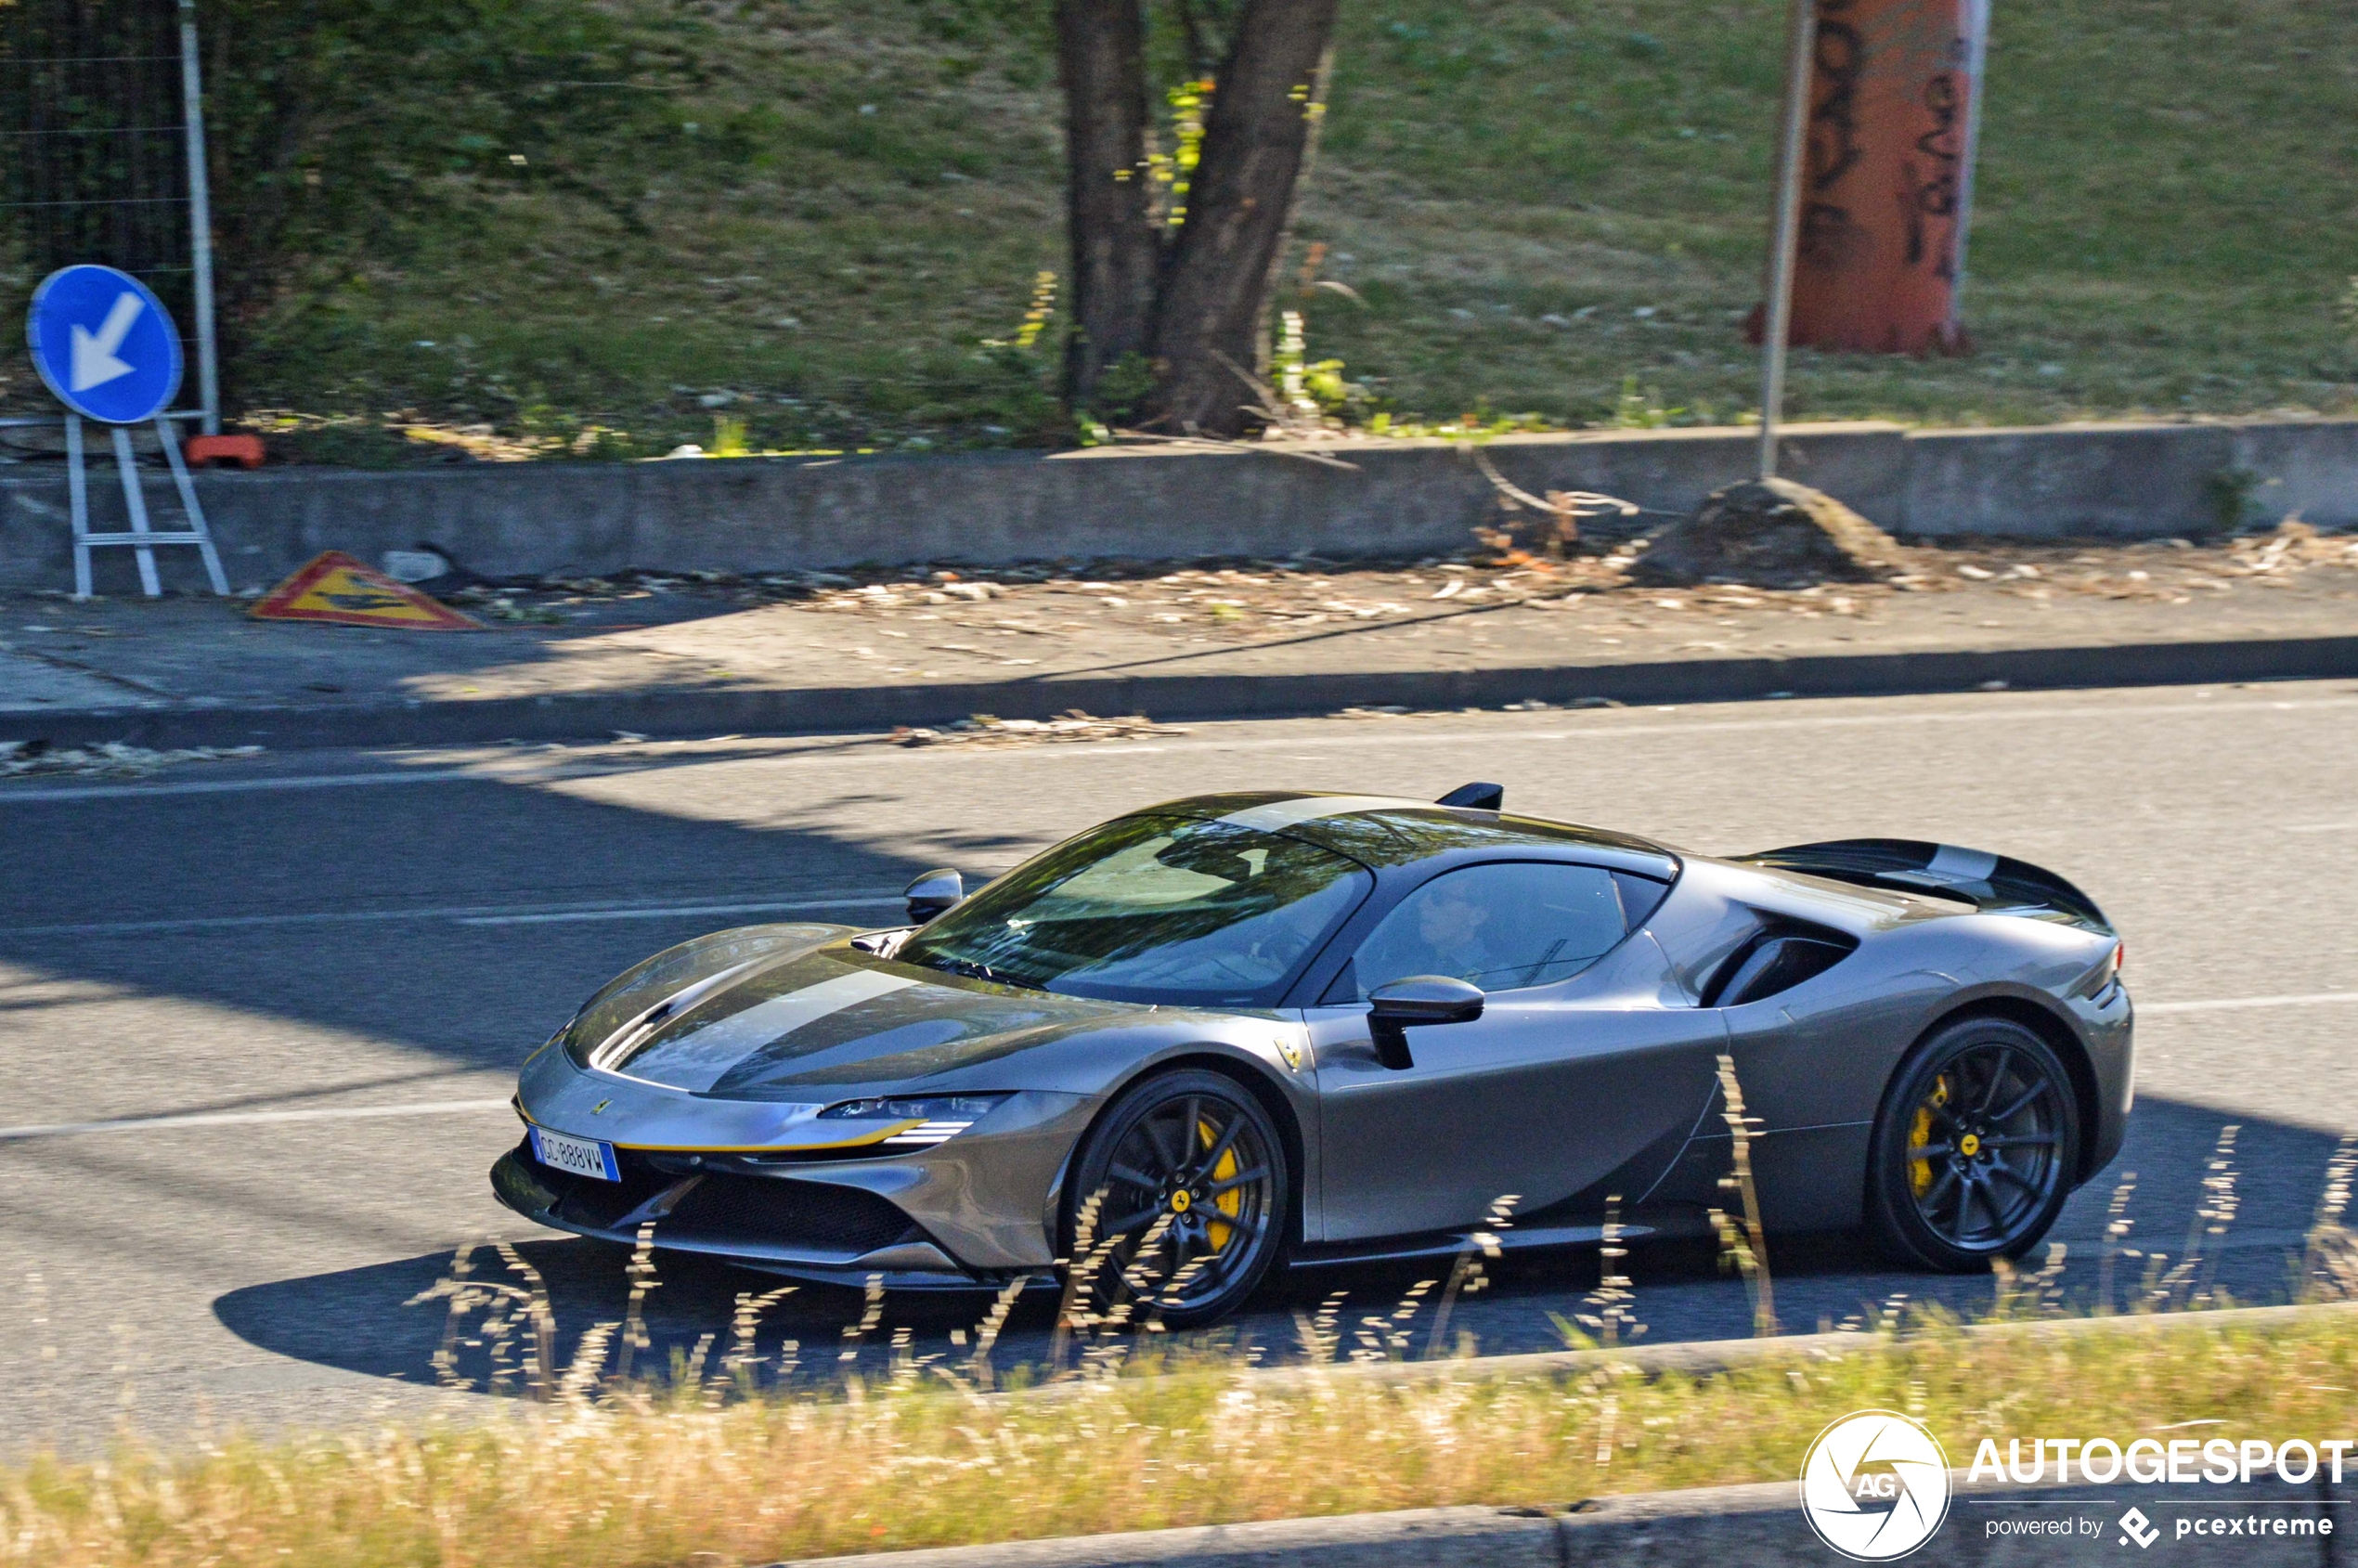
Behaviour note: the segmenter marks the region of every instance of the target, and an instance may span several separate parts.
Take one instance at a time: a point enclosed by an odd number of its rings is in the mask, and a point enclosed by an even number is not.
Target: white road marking
[[[823,899],[628,906],[599,905],[525,908],[478,905],[419,909],[317,912],[182,918],[0,928],[0,939],[32,937],[95,937],[324,924],[449,920],[469,926],[497,926],[580,921],[601,921],[733,914],[817,912],[897,906],[903,902],[902,894],[882,892]]]
[[[2190,1001],[2138,1004],[2135,1009],[2138,1017],[2279,1007],[2294,1007],[2358,1003],[2358,991]]]
[[[1412,713],[1398,722],[1372,720],[1343,734],[1236,737],[1210,733],[1186,740],[1047,748],[932,748],[913,753],[882,741],[798,749],[775,757],[703,758],[673,752],[640,766],[608,762],[540,768],[520,763],[430,768],[401,771],[74,786],[20,786],[0,784],[0,806],[384,785],[484,783],[536,787],[691,767],[913,766],[948,759],[960,767],[993,758],[1072,762],[1094,757],[1130,756],[1187,750],[1339,749],[1466,745],[1471,735],[1462,725],[1437,732],[1404,732]],[[1597,710],[1578,731],[1559,728],[1478,737],[1492,742],[1615,741],[1622,737],[1864,728],[1913,724],[1958,724],[2232,714],[2273,716],[2289,711],[2353,706],[2350,698],[2338,696],[2291,702],[2125,705],[2118,700],[2034,707],[1986,696],[1955,710],[1852,713],[1786,718],[1623,723],[1619,714],[1720,709],[1734,704],[1639,705],[1624,710]],[[1298,724],[1315,720],[1298,718],[1197,720],[1223,724]],[[1816,701],[1891,702],[1894,698],[1812,698]],[[1445,708],[1431,717],[1449,719],[1461,716]],[[1502,719],[1506,714],[1486,709],[1479,717]]]
[[[496,774],[474,766],[416,771],[249,779],[176,781],[171,783],[70,786],[36,786],[21,789],[0,788],[0,804],[32,804],[218,794],[293,791],[343,787],[460,782],[504,782]]]
[[[0,1127],[0,1142],[76,1135],[199,1127],[232,1126],[455,1114],[512,1109],[507,1098],[425,1102],[404,1105],[318,1108],[297,1110],[179,1114],[68,1123]]]

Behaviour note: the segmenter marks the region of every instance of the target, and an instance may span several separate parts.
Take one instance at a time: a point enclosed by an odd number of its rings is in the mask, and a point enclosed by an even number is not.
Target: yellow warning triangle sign
[[[254,618],[304,621],[406,629],[459,631],[485,629],[481,624],[343,552],[330,551],[309,562],[253,605],[249,614]]]

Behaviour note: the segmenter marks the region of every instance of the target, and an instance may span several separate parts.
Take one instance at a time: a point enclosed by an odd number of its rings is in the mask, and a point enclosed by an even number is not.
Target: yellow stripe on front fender
[[[924,1119],[910,1119],[885,1125],[881,1130],[851,1138],[823,1144],[768,1145],[730,1147],[689,1146],[666,1146],[615,1143],[615,1148],[644,1152],[707,1153],[795,1153],[870,1147],[923,1124]]]

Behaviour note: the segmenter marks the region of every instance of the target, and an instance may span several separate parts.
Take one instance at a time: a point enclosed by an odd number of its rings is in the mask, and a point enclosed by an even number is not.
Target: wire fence
[[[10,0],[0,6],[0,323],[20,322],[32,290],[48,273],[78,262],[119,267],[148,282],[174,315],[192,370],[197,363],[195,281],[177,0]],[[12,414],[54,412],[19,348],[9,345],[7,372],[0,375],[0,405]]]

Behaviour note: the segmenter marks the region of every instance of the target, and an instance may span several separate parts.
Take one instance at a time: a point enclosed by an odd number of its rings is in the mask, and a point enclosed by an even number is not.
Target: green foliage
[[[1616,428],[1654,429],[1671,425],[1689,411],[1683,408],[1664,408],[1657,389],[1651,387],[1639,390],[1638,376],[1634,372],[1625,376],[1611,422]]]
[[[706,447],[706,455],[717,459],[736,458],[752,455],[752,448],[747,440],[747,425],[745,419],[716,415],[712,443]]]
[[[652,182],[666,175],[715,177],[749,157],[752,142],[745,114],[708,125],[680,118],[673,99],[706,79],[695,26],[658,32],[571,0],[219,0],[206,8],[208,127],[214,166],[223,309],[234,364],[247,346],[268,350],[249,329],[295,291],[335,289],[368,265],[399,265],[445,225],[482,220],[482,208],[508,193],[544,188],[578,199],[626,228],[644,229],[639,205]]]
[[[1132,350],[1101,373],[1087,411],[1101,424],[1126,425],[1137,421],[1155,383],[1152,365],[1144,354]]]
[[[280,450],[372,461],[453,455],[488,439],[511,454],[652,455],[710,439],[716,392],[753,449],[1069,443],[1075,432],[1040,351],[983,346],[1010,333],[1042,269],[1063,267],[1059,105],[1046,0],[203,0],[231,395],[251,416],[272,409]],[[1351,289],[1302,298],[1302,395],[1321,411],[1397,430],[1475,430],[1738,416],[1756,400],[1757,365],[1740,327],[1757,296],[1784,7],[1775,0],[1707,0],[1672,8],[1624,0],[1374,0],[1341,10],[1335,80],[1300,233],[1329,248],[1320,277]],[[2358,118],[2345,112],[2358,35],[2313,0],[2066,0],[1996,10],[1965,312],[1978,352],[1954,361],[1797,354],[1789,412],[1960,422],[2351,407],[2358,393],[2358,299],[2345,293],[2358,240]],[[1188,89],[1218,68],[1239,0],[1149,0],[1151,90],[1183,118],[1157,128],[1177,183]],[[0,233],[0,315],[14,315],[31,280]],[[1118,427],[1137,395],[1117,373],[1088,417]],[[0,365],[0,396],[26,387],[21,356]],[[2204,61],[2202,94],[2186,94],[2186,58]]]
[[[1209,77],[1185,82],[1168,90],[1166,96],[1170,115],[1173,149],[1170,153],[1148,152],[1149,176],[1163,188],[1164,211],[1170,227],[1174,229],[1185,222],[1187,198],[1194,172],[1199,162],[1206,121],[1216,84]]]
[[[2217,533],[2233,535],[2254,519],[2254,497],[2261,482],[2262,475],[2247,469],[2232,468],[2216,471],[2206,477],[2205,486],[2213,512]]]

